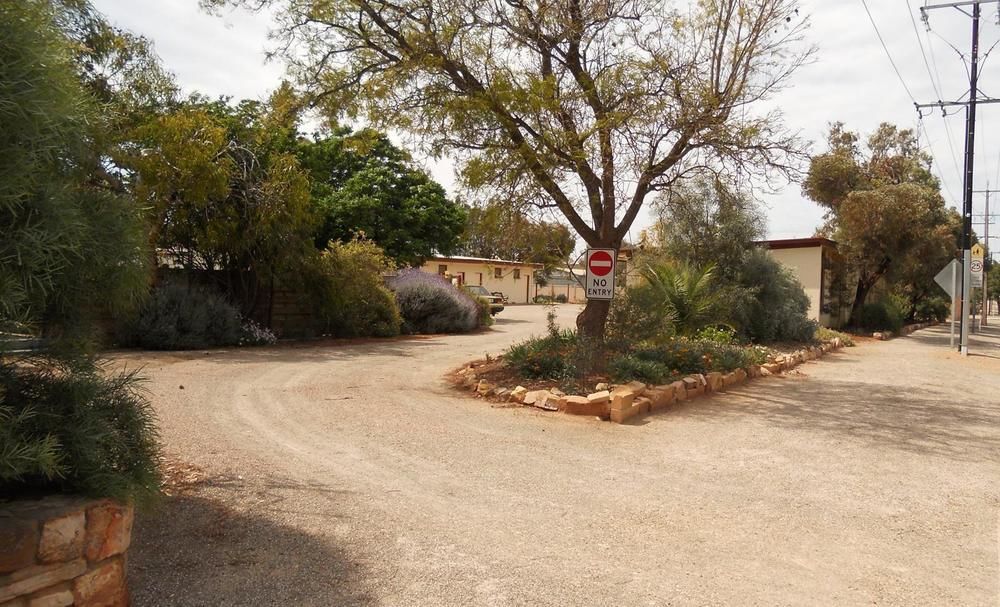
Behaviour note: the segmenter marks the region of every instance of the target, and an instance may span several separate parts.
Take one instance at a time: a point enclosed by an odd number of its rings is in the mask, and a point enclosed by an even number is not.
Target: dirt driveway
[[[338,346],[285,347],[178,355],[127,354],[119,358],[129,365],[145,364],[168,453],[203,470],[204,480],[140,519],[130,559],[130,582],[136,605],[720,605],[907,604],[996,605],[1000,594],[1000,332],[979,348],[987,355],[962,360],[948,351],[945,329],[930,329],[896,341],[863,345],[800,367],[803,374],[766,380],[624,426],[522,409],[496,408],[452,393],[441,378],[447,369],[545,328],[542,307],[511,307],[491,333]],[[575,306],[560,307],[561,322],[572,323]]]

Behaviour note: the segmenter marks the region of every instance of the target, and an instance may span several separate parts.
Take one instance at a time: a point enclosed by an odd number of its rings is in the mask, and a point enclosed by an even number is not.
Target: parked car
[[[485,287],[477,285],[465,285],[463,288],[475,297],[486,300],[490,306],[490,314],[495,316],[499,312],[503,311],[504,307],[502,294],[498,295],[489,292]]]

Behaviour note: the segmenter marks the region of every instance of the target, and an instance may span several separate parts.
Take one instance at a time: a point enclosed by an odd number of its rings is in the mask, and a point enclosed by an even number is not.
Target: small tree
[[[938,181],[930,172],[930,157],[920,149],[918,138],[914,131],[883,123],[868,139],[865,151],[860,148],[858,134],[844,130],[842,122],[831,126],[828,138],[829,151],[813,158],[803,190],[807,196],[827,208],[827,224],[824,231],[838,242],[849,271],[857,280],[851,315],[851,324],[860,324],[862,309],[869,293],[880,280],[907,263],[926,264],[929,260],[918,258],[919,249],[940,226],[947,224],[948,219]]]
[[[700,267],[715,265],[722,276],[731,278],[736,276],[754,242],[764,238],[766,225],[764,215],[749,196],[732,188],[713,175],[704,175],[671,190],[658,198],[654,206],[658,217],[654,229],[656,243],[668,258]]]
[[[784,130],[779,112],[754,113],[753,104],[769,97],[808,56],[810,49],[798,47],[804,26],[794,0],[709,0],[679,7],[670,1],[646,0],[616,3],[566,0],[551,3],[483,2],[472,0],[202,0],[209,5],[233,4],[277,7],[291,71],[314,93],[315,101],[332,113],[363,114],[378,125],[404,129],[424,138],[431,153],[451,152],[460,160],[467,185],[505,191],[513,199],[534,199],[539,206],[556,208],[588,246],[619,248],[649,195],[668,188],[694,167],[704,166],[792,171],[801,148],[798,139]],[[576,323],[589,336],[602,337],[609,308],[608,301],[590,300]]]

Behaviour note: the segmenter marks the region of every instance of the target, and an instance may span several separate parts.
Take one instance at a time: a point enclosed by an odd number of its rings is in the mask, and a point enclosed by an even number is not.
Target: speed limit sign
[[[977,259],[972,260],[970,268],[972,273],[982,273],[984,265],[983,264],[983,260]]]
[[[983,275],[984,263],[982,258],[972,258],[970,266],[971,286],[975,288],[982,288],[983,282]]]

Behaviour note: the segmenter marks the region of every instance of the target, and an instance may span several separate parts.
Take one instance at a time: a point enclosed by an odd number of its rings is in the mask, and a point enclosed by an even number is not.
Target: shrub
[[[714,371],[728,372],[736,369],[764,363],[767,359],[767,349],[757,346],[745,346],[701,340],[678,338],[657,346],[651,346],[637,349],[634,354],[638,359],[659,363],[671,371],[673,376]]]
[[[566,303],[568,302],[568,298],[566,294],[560,293],[555,296],[554,301],[557,303]]]
[[[839,338],[844,346],[853,347],[855,344],[851,335],[824,327],[818,327],[814,335],[814,339],[818,341],[825,342],[833,340],[835,338]]]
[[[276,343],[277,339],[274,333],[269,329],[262,327],[252,320],[245,320],[241,329],[241,335],[239,344],[243,346],[249,346],[272,345]]]
[[[208,347],[238,345],[243,335],[242,321],[239,312],[220,295],[205,289],[174,284],[168,284],[155,289],[134,320],[126,324],[122,338],[123,344],[150,349],[171,350],[195,349]]]
[[[630,287],[618,294],[612,302],[606,327],[606,340],[612,348],[624,350],[637,343],[649,341],[656,342],[671,338],[674,334],[674,314],[671,308],[662,305],[654,291],[647,284],[634,287]]]
[[[474,300],[478,308],[479,324],[482,327],[488,327],[493,325],[495,321],[491,312],[491,306],[489,301],[481,297],[474,297]]]
[[[808,317],[810,302],[801,284],[793,274],[770,256],[766,251],[756,250],[748,255],[738,274],[737,284],[731,292],[732,321],[739,327],[739,333],[745,338],[756,343],[776,341],[811,341],[818,325]]]
[[[160,481],[158,466],[160,456],[153,413],[139,386],[140,380],[135,371],[106,375],[96,365],[78,363],[71,367],[48,361],[33,360],[29,366],[8,362],[0,365],[0,495],[16,497],[60,492],[147,502],[158,494]]]
[[[396,301],[403,320],[403,330],[408,333],[462,333],[477,329],[480,325],[481,307],[472,296],[457,288],[442,277],[414,268],[402,272],[391,281],[390,285],[395,294]]]
[[[737,343],[735,330],[729,327],[705,327],[696,334],[695,339],[701,341],[707,341],[720,344],[728,345]]]
[[[550,330],[549,334],[543,337],[535,337],[511,346],[505,354],[506,363],[515,369],[522,377],[534,379],[562,379],[579,375],[581,371],[577,365],[579,345],[576,332],[567,330]]]
[[[889,331],[898,332],[905,323],[903,309],[891,298],[886,298],[880,301],[866,304],[861,309],[861,327],[868,331]]]
[[[728,321],[722,295],[716,284],[714,266],[699,268],[684,264],[660,263],[645,267],[643,274],[647,284],[637,288],[641,291],[648,289],[651,293],[647,300],[648,304],[661,308],[663,317],[671,317],[674,331],[680,335],[690,336],[706,326],[722,324]]]
[[[324,252],[311,263],[309,270],[310,278],[307,285],[311,290],[318,316],[322,322],[321,333],[341,337],[358,337],[362,336],[389,337],[399,334],[402,321],[396,299],[383,280],[383,275],[394,269],[393,263],[377,245],[369,241],[357,239],[347,243],[332,242]]]
[[[624,355],[612,359],[608,365],[609,374],[614,381],[622,383],[635,380],[653,384],[660,384],[668,382],[674,374],[669,367],[655,360],[647,360],[634,355]]]
[[[914,319],[919,322],[936,321],[942,321],[947,319],[950,309],[950,304],[947,298],[936,296],[919,300],[916,304],[914,310]]]

